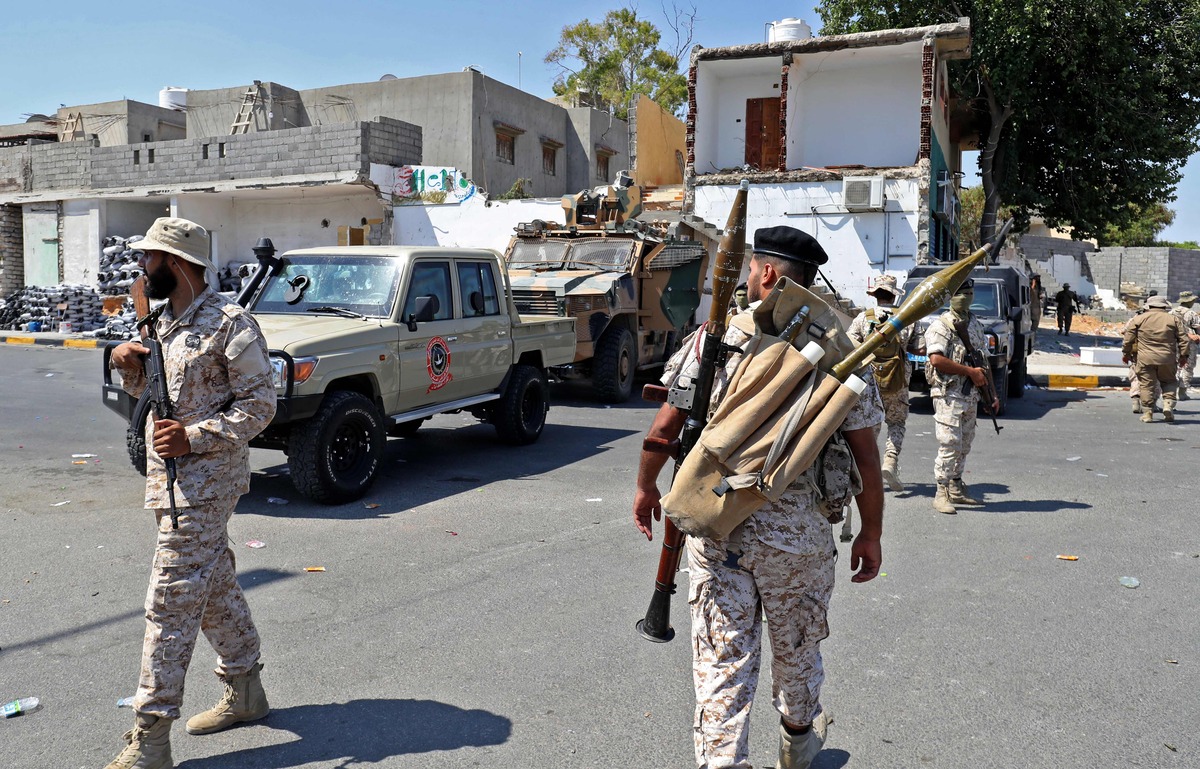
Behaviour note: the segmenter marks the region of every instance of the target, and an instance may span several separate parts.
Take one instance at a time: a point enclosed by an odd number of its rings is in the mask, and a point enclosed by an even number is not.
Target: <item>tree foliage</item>
[[[985,196],[981,238],[990,236],[1001,200],[1012,207],[1022,227],[1035,212],[1051,227],[1070,228],[1078,238],[1101,236],[1107,227],[1126,228],[1137,218],[1135,212],[1171,199],[1185,160],[1200,148],[1200,3],[1195,0],[1045,0],[1037,3],[1000,0],[825,0],[818,7],[826,34],[930,25],[970,16],[972,27],[971,59],[949,63],[952,79],[979,119],[981,174]]]
[[[1100,246],[1152,246],[1158,244],[1157,236],[1174,221],[1175,214],[1160,201],[1147,206],[1139,206],[1135,204],[1129,204],[1130,216],[1127,224],[1123,226],[1108,224],[1096,240]]]
[[[677,112],[687,100],[687,78],[679,72],[679,58],[690,43],[695,14],[679,10],[673,6],[675,16],[668,18],[668,24],[676,33],[676,45],[673,51],[661,49],[662,34],[654,23],[639,17],[637,10],[626,8],[610,11],[599,24],[586,20],[563,28],[558,45],[546,55],[545,61],[561,68],[552,87],[555,94],[576,102],[611,111],[619,117],[626,118],[639,95],[646,95],[668,111]]]

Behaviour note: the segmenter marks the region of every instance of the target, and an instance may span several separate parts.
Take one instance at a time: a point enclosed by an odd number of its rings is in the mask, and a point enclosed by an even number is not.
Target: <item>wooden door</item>
[[[779,97],[747,99],[746,110],[745,163],[760,170],[777,170],[780,158],[780,118],[781,106]]]

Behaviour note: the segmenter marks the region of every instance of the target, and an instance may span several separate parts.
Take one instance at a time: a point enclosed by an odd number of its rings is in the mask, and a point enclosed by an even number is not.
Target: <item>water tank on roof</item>
[[[187,105],[187,88],[167,86],[160,90],[159,97],[159,106],[163,108],[179,111],[186,111]]]
[[[767,42],[771,43],[810,39],[812,35],[811,27],[803,20],[796,18],[786,18],[779,21],[767,22]]]

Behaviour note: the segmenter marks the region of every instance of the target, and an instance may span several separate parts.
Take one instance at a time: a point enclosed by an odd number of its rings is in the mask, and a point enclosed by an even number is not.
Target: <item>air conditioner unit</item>
[[[844,208],[849,211],[883,210],[883,177],[845,177],[842,183],[842,196]]]

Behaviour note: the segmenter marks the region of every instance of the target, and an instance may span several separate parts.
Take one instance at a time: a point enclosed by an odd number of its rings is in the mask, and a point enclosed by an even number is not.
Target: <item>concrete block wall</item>
[[[1195,292],[1200,291],[1200,251],[1188,249],[1168,248],[1169,273],[1168,286],[1170,300],[1174,302],[1181,291],[1188,290]]]
[[[0,205],[0,297],[8,295],[24,286],[23,228],[21,207],[16,205]]]
[[[1169,292],[1169,249],[1164,247],[1105,247],[1089,257],[1094,269],[1096,265],[1101,265],[1107,282],[1099,285],[1104,288],[1118,291],[1120,283],[1134,283],[1149,290],[1155,290],[1164,296]]]
[[[365,142],[363,153],[373,163],[396,166],[421,164],[423,158],[422,151],[423,136],[422,127],[384,116],[378,116],[373,121],[363,124],[365,129],[363,134]]]
[[[30,178],[30,151],[28,147],[22,146],[0,148],[0,192],[21,192],[25,191]]]
[[[89,185],[92,167],[92,153],[97,149],[89,142],[69,142],[38,145],[31,147],[31,174],[35,191],[65,190],[85,188]]]

